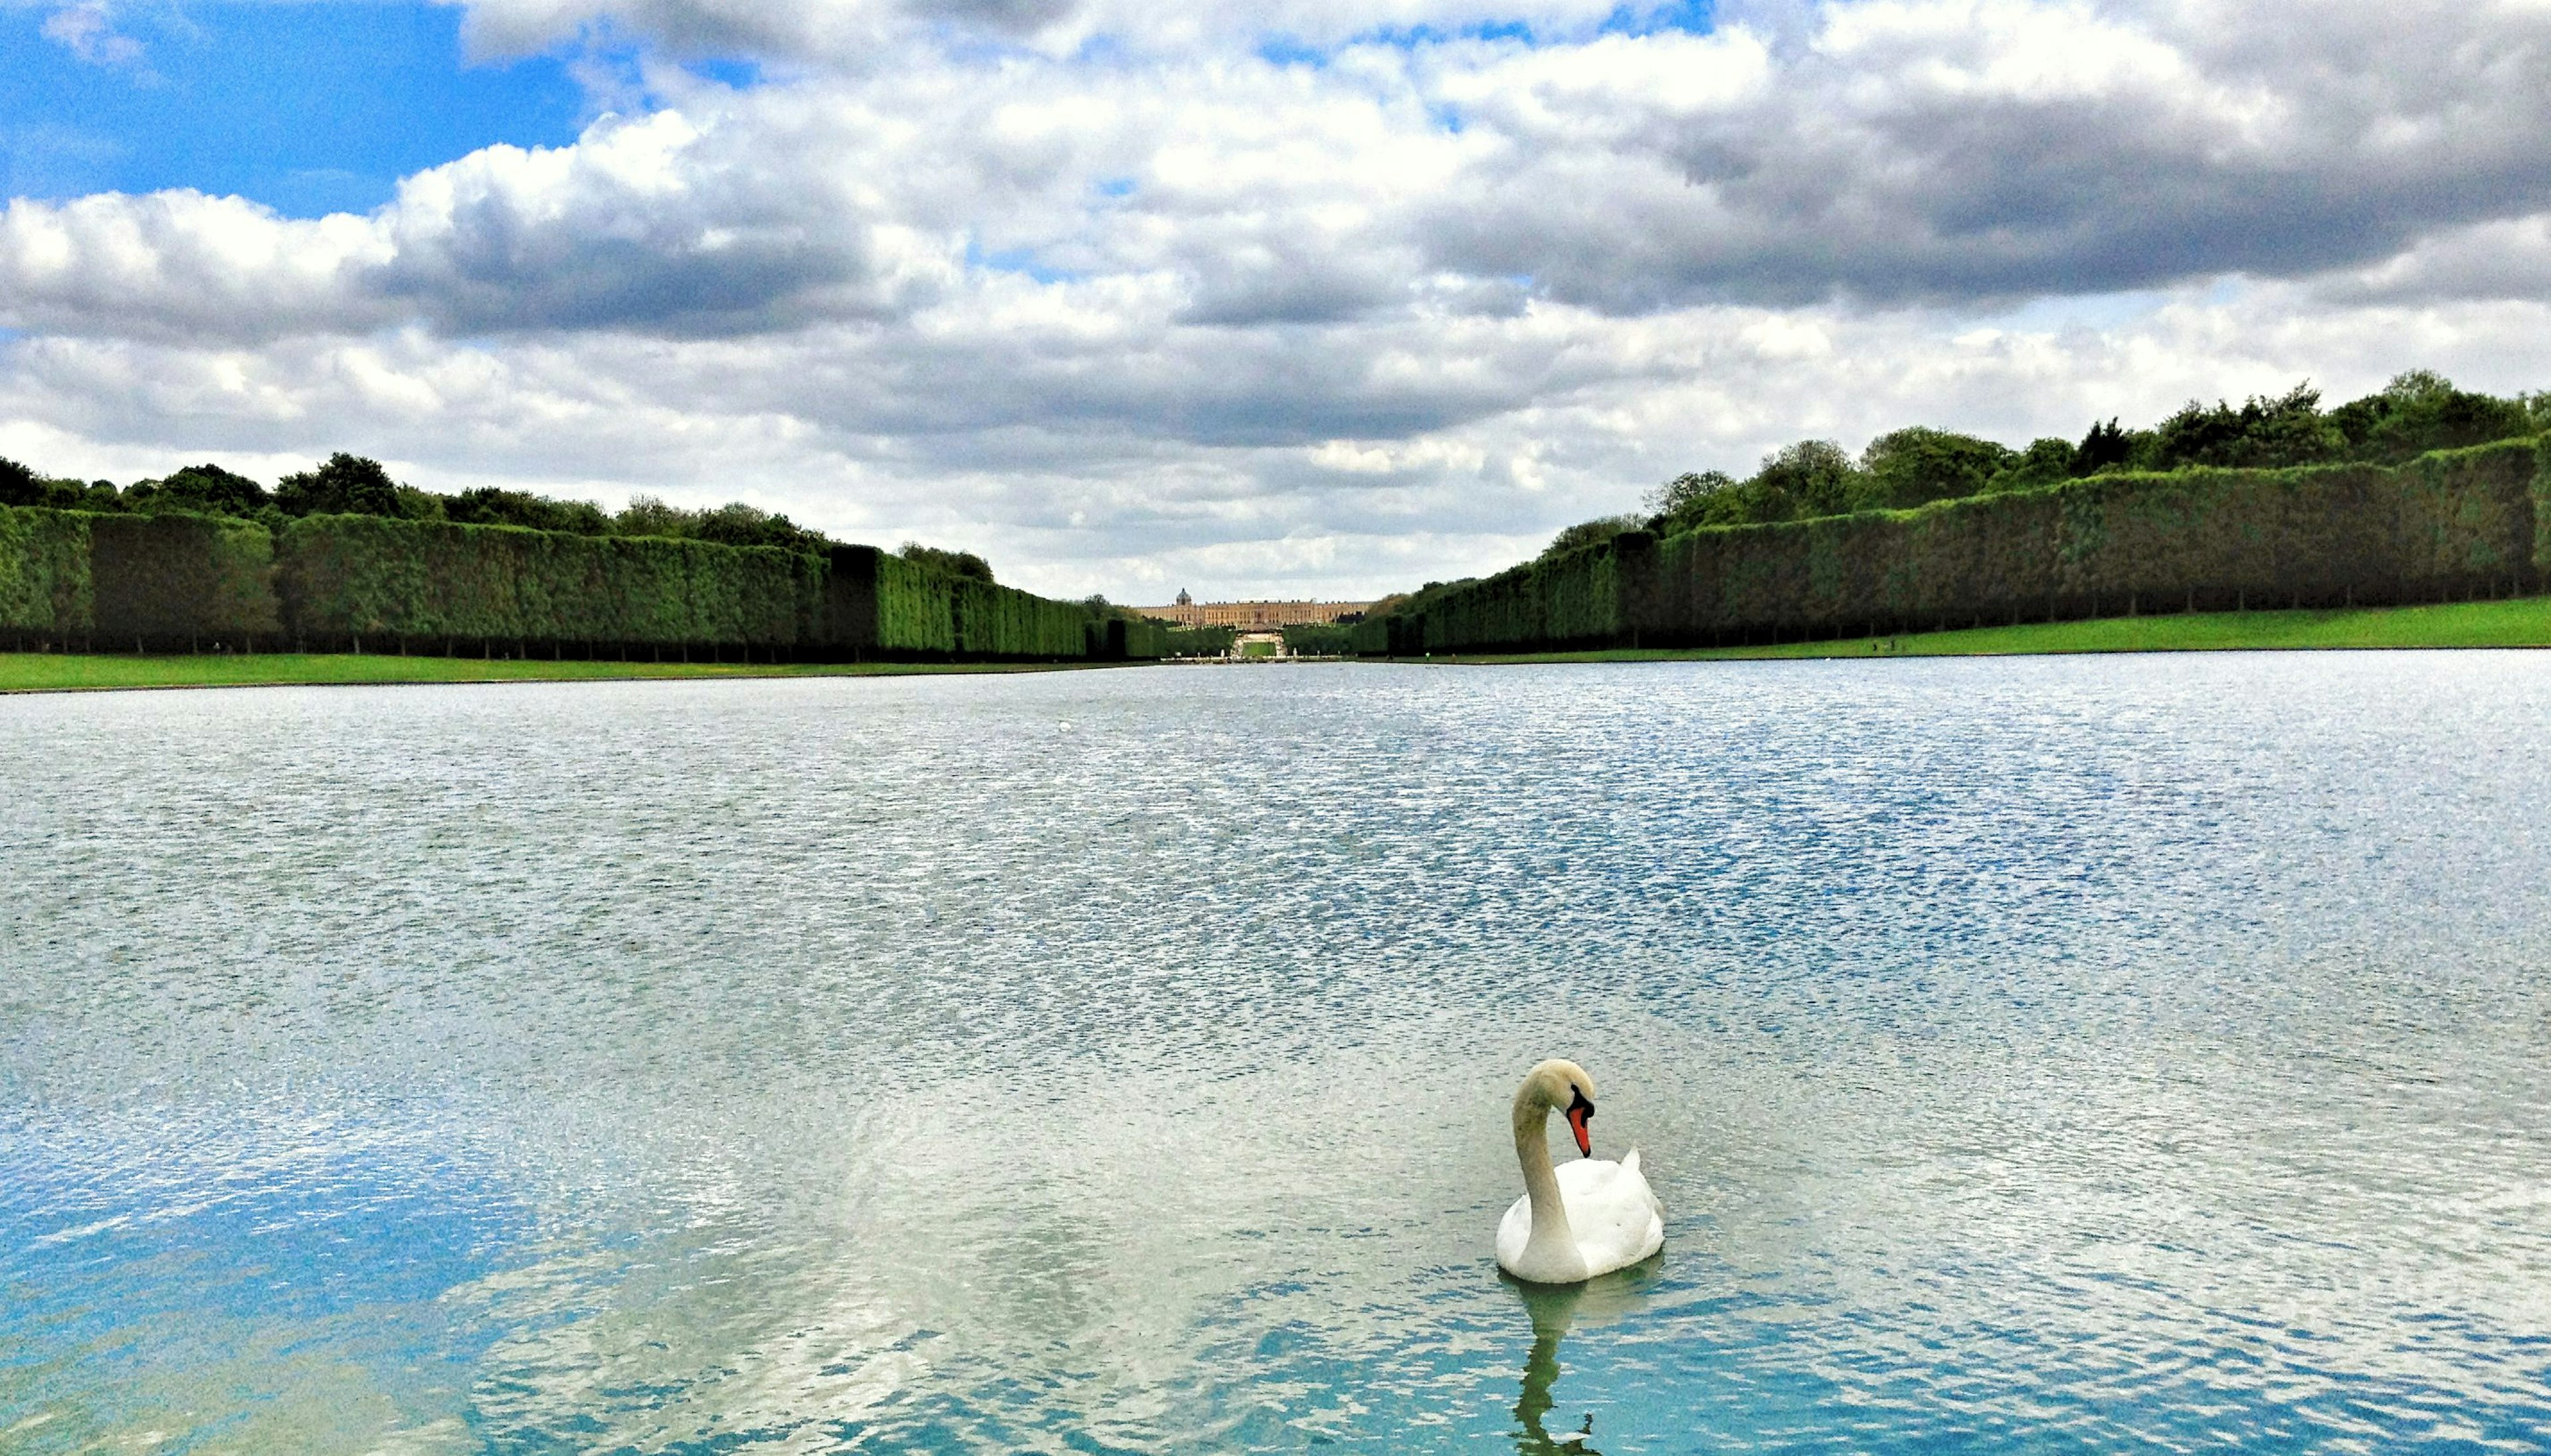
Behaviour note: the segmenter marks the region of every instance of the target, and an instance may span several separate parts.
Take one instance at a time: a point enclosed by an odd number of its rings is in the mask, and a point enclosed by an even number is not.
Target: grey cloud
[[[848,55],[887,38],[898,18],[889,0],[464,0],[463,42],[473,55],[482,57],[529,54],[596,34],[644,36],[677,55],[752,56],[782,59],[831,53]]]
[[[954,276],[953,239],[922,234],[882,216],[858,173],[825,163],[838,128],[697,128],[680,114],[597,127],[573,148],[536,154],[499,146],[406,179],[396,200],[372,216],[293,221],[248,201],[183,192],[94,196],[56,205],[18,199],[0,213],[0,323],[53,332],[257,341],[306,332],[361,333],[414,320],[457,335],[608,328],[681,337],[795,329],[811,319],[889,318],[926,303]]]
[[[1775,59],[1772,83],[1742,100],[1670,115],[1663,97],[1582,97],[1554,123],[1515,105],[1532,78],[1529,58],[1515,57],[1513,90],[1480,102],[1481,121],[1515,141],[1515,157],[1429,201],[1425,229],[1445,265],[1480,272],[1533,272],[1552,296],[1632,312],[1702,297],[1787,303],[1843,295],[1882,302],[1970,300],[2148,287],[2214,273],[2296,276],[2388,256],[2433,230],[2541,209],[2551,190],[2551,14],[2499,7],[2441,7],[2407,18],[2392,7],[2323,5],[2270,27],[2209,6],[2114,12],[2098,30],[2064,37],[2015,6],[1980,7],[1983,26],[1885,33],[1884,17],[1917,8],[1884,5],[1829,11],[1817,45]],[[1589,125],[1617,140],[1597,151],[1582,144]]]
[[[526,54],[597,33],[644,36],[677,54],[741,55],[844,71],[866,71],[880,49],[916,26],[959,33],[967,41],[1015,42],[1032,39],[1066,52],[1093,37],[1136,51],[1235,42],[1242,52],[1265,36],[1335,45],[1381,27],[1455,32],[1475,22],[1523,22],[1551,36],[1587,33],[1622,11],[1616,0],[1533,0],[1484,9],[1475,0],[1393,0],[1378,11],[1371,0],[1201,0],[1167,6],[1154,0],[457,0],[465,7],[464,36],[477,54]]]
[[[562,154],[492,150],[419,175],[373,224],[382,244],[319,268],[308,255],[335,245],[295,223],[253,268],[232,265],[246,224],[169,204],[91,199],[86,239],[118,283],[91,287],[75,265],[15,289],[21,327],[216,329],[256,337],[300,327],[371,328],[401,316],[461,333],[623,328],[679,337],[776,331],[830,318],[899,319],[959,284],[951,254],[968,235],[1048,259],[1080,277],[1170,273],[1185,280],[1184,321],[1228,329],[1309,330],[1437,305],[1447,288],[1508,289],[1627,315],[1707,302],[1949,304],[2160,286],[2224,273],[2285,277],[2368,266],[2437,234],[2551,206],[2551,12],[2439,5],[2414,16],[2419,46],[2382,45],[2393,9],[2326,0],[2305,25],[2269,25],[2245,7],[2186,3],[2100,12],[1876,0],[1829,11],[1795,48],[1765,47],[1743,33],[1526,48],[1498,42],[1357,50],[1325,75],[1283,72],[1212,50],[1125,66],[1029,57],[954,60],[925,44],[899,49],[900,74],[820,77],[698,102],[699,124],[671,112],[609,127]],[[858,4],[783,8],[732,0],[640,0],[608,10],[615,23],[775,46],[768,28],[883,25]],[[1142,175],[1174,159],[1185,179],[1101,206],[1087,192],[1098,175]],[[607,14],[568,3],[475,11],[531,29]],[[1403,155],[1434,157],[1404,185],[1378,173]],[[138,279],[127,234],[145,241],[158,273]],[[188,218],[229,238],[187,237]]]
[[[1556,358],[1539,330],[1495,331],[1466,340],[1431,338],[1398,319],[1325,330],[1233,330],[1179,325],[1159,317],[1136,338],[1078,342],[1068,328],[1045,333],[980,317],[946,321],[921,336],[901,333],[847,350],[836,335],[790,342],[788,352],[800,358],[773,405],[849,434],[963,439],[1007,428],[1033,427],[1071,436],[1167,440],[1215,447],[1294,446],[1340,437],[1397,438],[1453,426],[1517,407],[1544,389],[1604,371],[1586,360]]]
[[[2315,297],[2342,306],[2382,303],[2420,304],[2451,300],[2551,300],[2551,212],[2526,217],[2492,221],[2431,236],[2395,257],[2315,280]]]
[[[413,329],[362,340],[298,338],[244,352],[187,343],[58,338],[0,344],[0,453],[76,472],[132,476],[178,459],[251,453],[287,464],[348,447],[390,461],[404,477],[448,488],[489,482],[608,499],[641,489],[706,503],[742,496],[859,540],[930,539],[988,551],[1006,579],[1135,600],[1147,582],[1214,594],[1364,593],[1506,565],[1569,521],[1627,508],[1644,488],[1684,468],[1747,466],[1767,447],[1811,434],[1857,443],[1914,419],[2014,440],[2077,432],[2093,413],[2155,419],[2185,398],[2276,391],[2307,373],[2342,398],[2416,364],[2496,391],[2541,386],[2538,343],[2551,307],[2500,301],[2340,308],[2280,284],[2223,302],[2201,289],[2095,329],[2054,322],[2019,331],[1957,314],[1718,308],[1626,319],[1538,307],[1519,320],[1381,317],[1339,330],[1299,356],[1232,349],[1224,332],[1169,326],[1170,292],[1118,350],[1063,321],[1028,327],[993,301],[940,304],[926,343],[898,330],[833,328],[663,345],[634,334],[542,335],[469,349]],[[1372,420],[1375,434],[1313,449],[1298,427],[1331,419]],[[1291,421],[1253,416],[1253,399],[1298,392]],[[1165,400],[1198,440],[1164,433],[1154,402]]]
[[[669,335],[742,333],[795,327],[807,317],[897,313],[928,293],[922,279],[895,276],[896,262],[874,247],[874,211],[808,156],[807,138],[782,131],[711,128],[699,135],[683,117],[663,116],[585,141],[570,153],[537,159],[508,152],[486,153],[409,182],[383,219],[394,248],[389,260],[363,274],[362,287],[408,304],[443,328],[461,333],[539,329],[638,329]]]
[[[1068,19],[1079,8],[1072,0],[904,0],[907,12],[926,20],[951,22],[1010,35],[1030,35]]]
[[[1414,260],[1405,250],[1393,250],[1398,257],[1378,257],[1367,250],[1303,245],[1295,240],[1266,239],[1249,246],[1192,250],[1191,299],[1179,316],[1183,323],[1237,329],[1262,326],[1341,324],[1406,299],[1410,285],[1408,275]]]
[[[348,276],[367,260],[386,254],[374,231],[358,219],[290,223],[252,203],[189,192],[169,192],[137,197],[105,193],[53,205],[15,198],[0,213],[0,325],[46,333],[101,333],[128,337],[231,340],[378,327],[393,321],[395,311],[349,288]]]

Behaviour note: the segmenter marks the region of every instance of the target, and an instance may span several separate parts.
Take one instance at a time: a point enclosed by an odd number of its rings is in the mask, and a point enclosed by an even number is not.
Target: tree
[[[804,552],[820,551],[834,544],[822,533],[799,527],[788,518],[737,501],[710,510],[694,511],[669,504],[657,496],[633,495],[628,506],[610,521],[610,530],[619,535],[675,537],[733,546],[769,546]]]
[[[458,523],[506,525],[582,535],[611,535],[611,522],[598,506],[586,501],[559,500],[520,491],[491,487],[476,487],[445,498],[445,518]]]
[[[2413,369],[2395,376],[2380,393],[2348,403],[2330,413],[2329,422],[2346,441],[2347,453],[2355,458],[2396,464],[2431,450],[2458,448],[2538,433],[2542,427],[2526,399],[2509,400],[2461,390],[2433,370]]]
[[[2070,475],[2077,451],[2075,443],[2059,438],[2040,438],[2013,457],[2009,463],[1987,480],[1979,493],[1993,493],[2032,488],[2060,482]]]
[[[2094,422],[2079,445],[2074,450],[2067,473],[2073,477],[2088,477],[2107,468],[2126,465],[2135,453],[2135,438],[2120,428],[2116,418],[2112,417],[2104,423]]]
[[[757,546],[799,547],[802,533],[786,516],[765,511],[743,502],[731,502],[698,514],[691,534],[697,539],[715,544],[744,547]]]
[[[1609,540],[1624,532],[1639,529],[1645,524],[1641,516],[1625,514],[1594,519],[1564,528],[1542,552],[1540,559],[1546,560]]]
[[[1688,473],[1667,483],[1648,500],[1661,508],[1653,528],[1670,534],[1698,527],[1783,521],[1807,516],[1843,514],[1858,508],[1863,473],[1850,457],[1832,442],[1807,439],[1765,456],[1755,476],[1737,483],[1718,471]]]
[[[1697,472],[1684,472],[1652,491],[1642,503],[1650,515],[1668,521],[1679,521],[1695,516],[1707,500],[1736,486],[1737,482],[1723,471],[1713,469]]]
[[[29,468],[13,460],[0,457],[0,505],[17,506],[39,506],[47,503],[47,493],[44,488],[45,481]]]
[[[982,557],[969,552],[954,552],[922,545],[916,542],[905,542],[897,553],[903,559],[950,575],[980,580],[990,584],[994,579],[991,569]]]
[[[1906,508],[1937,499],[1962,497],[1982,493],[1988,481],[2018,459],[2008,448],[1980,438],[1916,426],[1894,431],[1873,440],[1861,457],[1860,504],[1865,508]]]
[[[400,517],[412,515],[399,487],[378,462],[341,452],[333,455],[314,471],[295,472],[278,482],[273,499],[287,515],[350,514]]]
[[[2131,463],[2145,469],[2170,470],[2195,466],[2230,468],[2282,468],[2341,459],[2348,444],[2342,432],[2318,411],[2319,393],[2304,382],[2279,397],[2252,396],[2236,409],[2223,402],[2207,408],[2192,400],[2156,428]]]
[[[637,494],[631,497],[628,504],[612,521],[614,534],[637,537],[686,537],[693,514],[653,495]]]
[[[1767,456],[1747,488],[1759,493],[1762,503],[1758,520],[1779,520],[1846,514],[1853,509],[1861,478],[1859,468],[1839,446],[1826,440],[1803,440]]]
[[[183,468],[157,481],[149,496],[152,505],[221,515],[249,516],[270,503],[271,497],[260,483],[211,463]],[[155,483],[137,481],[134,492]]]

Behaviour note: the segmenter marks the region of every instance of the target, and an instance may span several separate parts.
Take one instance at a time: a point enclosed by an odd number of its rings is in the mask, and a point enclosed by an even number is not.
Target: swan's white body
[[[1658,1252],[1663,1242],[1662,1207],[1642,1174],[1635,1148],[1618,1163],[1587,1157],[1554,1168],[1547,1143],[1547,1115],[1582,1090],[1590,1119],[1591,1082],[1575,1064],[1553,1061],[1537,1066],[1515,1097],[1513,1120],[1515,1144],[1527,1191],[1500,1219],[1495,1246],[1498,1265],[1518,1279],[1539,1284],[1574,1284],[1638,1263]]]

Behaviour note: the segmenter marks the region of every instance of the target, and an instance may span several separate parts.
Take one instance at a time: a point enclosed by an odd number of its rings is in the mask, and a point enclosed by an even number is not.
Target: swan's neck
[[[1550,1106],[1527,1090],[1517,1095],[1513,1110],[1513,1137],[1530,1203],[1531,1221],[1527,1252],[1564,1249],[1573,1254],[1577,1249],[1548,1147],[1547,1118]]]

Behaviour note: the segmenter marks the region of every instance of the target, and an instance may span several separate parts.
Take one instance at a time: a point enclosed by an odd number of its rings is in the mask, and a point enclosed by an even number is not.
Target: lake
[[[2171,1450],[2463,1451],[2551,1447],[2551,656],[2428,653],[1453,668],[1333,665],[952,677],[108,693],[0,699],[0,1449],[365,1452]],[[1489,1237],[1520,1186],[1505,1119],[1521,1072],[1552,1054],[1579,1059],[1599,1083],[1598,1156],[1638,1146],[1670,1215],[1661,1259],[1574,1294],[1528,1294],[1497,1276]]]

